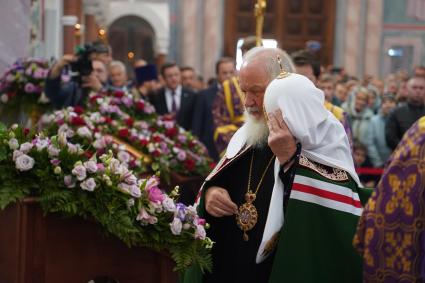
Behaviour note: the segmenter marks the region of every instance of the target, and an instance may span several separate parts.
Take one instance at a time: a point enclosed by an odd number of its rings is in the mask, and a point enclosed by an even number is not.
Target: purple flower
[[[103,173],[105,170],[105,166],[101,163],[97,163],[97,171],[101,173]]]
[[[33,93],[34,91],[34,85],[31,83],[26,83],[24,89],[26,93]]]
[[[187,137],[185,135],[181,134],[179,134],[177,138],[179,142],[184,143],[187,141]]]
[[[50,163],[55,166],[57,166],[62,162],[58,159],[53,159],[49,161],[51,162]]]
[[[181,203],[177,203],[176,206],[175,217],[177,217],[182,221],[184,221],[186,217],[186,212],[185,214],[186,207],[185,205]]]
[[[41,69],[36,69],[34,72],[33,76],[35,77],[33,78],[40,79],[45,78],[45,71]]]
[[[133,104],[133,100],[131,98],[127,97],[123,97],[122,99],[122,103],[127,107],[130,108]]]
[[[206,220],[202,218],[196,218],[195,224],[199,225],[203,225],[203,227],[206,223]]]
[[[71,175],[67,175],[65,176],[64,177],[64,183],[67,188],[74,188],[76,184],[76,182],[75,178]]]
[[[186,152],[182,150],[180,150],[177,155],[177,159],[180,161],[184,161],[186,158]]]

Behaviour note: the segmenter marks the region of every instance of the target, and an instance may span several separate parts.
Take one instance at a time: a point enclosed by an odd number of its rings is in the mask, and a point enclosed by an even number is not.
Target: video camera
[[[81,82],[81,78],[84,76],[88,76],[93,72],[91,56],[90,55],[95,52],[96,52],[96,48],[92,44],[88,43],[83,46],[78,46],[76,49],[76,54],[78,58],[76,61],[71,63],[72,78],[78,83],[80,84]]]

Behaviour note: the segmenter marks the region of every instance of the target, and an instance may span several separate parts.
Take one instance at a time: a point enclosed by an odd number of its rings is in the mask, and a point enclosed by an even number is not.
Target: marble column
[[[204,0],[204,21],[203,44],[203,67],[201,71],[203,75],[205,80],[216,76],[215,71],[215,64],[221,55],[222,51],[222,42],[221,40],[224,36],[222,32],[223,10],[223,5],[222,1],[212,0]]]
[[[200,3],[199,1],[189,0],[182,0],[182,5],[180,17],[181,18],[176,21],[180,21],[182,26],[182,34],[179,35],[183,37],[183,39],[181,42],[182,45],[180,50],[182,51],[182,65],[185,65],[193,67],[199,72],[200,63],[198,58],[200,58],[200,52],[199,43],[201,39],[198,36],[197,27],[199,26],[198,13],[198,6]]]
[[[358,59],[359,49],[359,44],[360,36],[365,36],[361,34],[360,28],[361,18],[360,20],[361,10],[361,0],[348,0],[347,5],[346,30],[345,34],[344,55],[344,63],[343,67],[347,70],[348,74],[353,75],[358,75],[359,71],[359,63]]]
[[[375,0],[373,1],[368,1],[367,18],[365,38],[365,49],[364,64],[365,68],[364,73],[370,75],[379,76],[379,71],[381,50],[382,30],[383,8],[383,0]]]

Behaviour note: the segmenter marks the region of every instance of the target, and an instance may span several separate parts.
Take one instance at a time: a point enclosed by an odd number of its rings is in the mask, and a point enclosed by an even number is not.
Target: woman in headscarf
[[[353,244],[363,257],[363,282],[425,282],[425,117],[422,117],[407,131],[390,159],[379,184],[369,200],[361,217]]]

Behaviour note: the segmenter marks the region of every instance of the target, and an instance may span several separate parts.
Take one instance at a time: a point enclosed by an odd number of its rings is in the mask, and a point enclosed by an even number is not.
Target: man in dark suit
[[[182,87],[181,82],[181,73],[179,67],[174,63],[166,63],[161,68],[161,74],[165,83],[165,87],[160,89],[156,93],[149,96],[149,100],[155,108],[157,113],[160,115],[170,114],[175,116],[178,124],[186,130],[191,130],[192,120],[195,106],[196,94],[190,90]]]
[[[210,156],[217,161],[220,153],[215,141],[214,137],[217,127],[221,126],[223,125],[217,125],[214,118],[213,110],[219,106],[215,105],[222,102],[217,100],[218,94],[223,92],[223,82],[230,79],[234,76],[236,71],[234,58],[221,58],[216,64],[216,68],[217,82],[199,93],[194,115],[192,127],[192,131],[204,144],[207,148]]]

